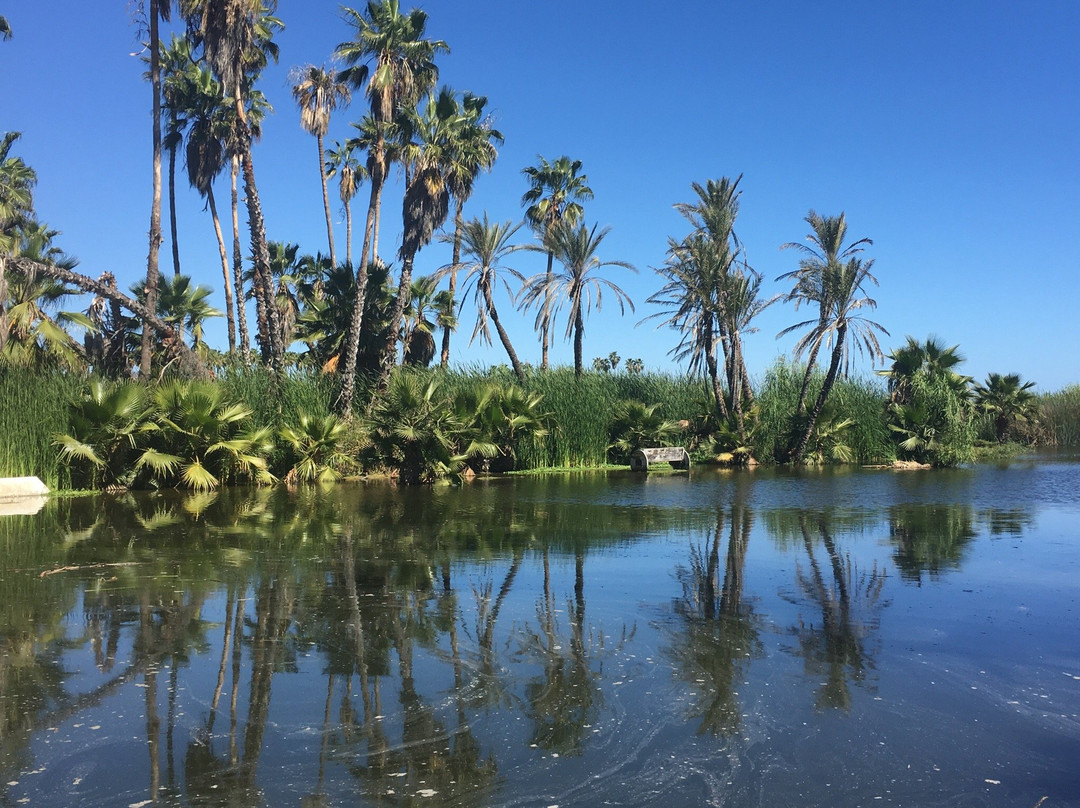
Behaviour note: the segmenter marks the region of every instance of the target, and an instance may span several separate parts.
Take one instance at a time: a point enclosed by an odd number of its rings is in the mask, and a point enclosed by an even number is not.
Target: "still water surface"
[[[726,472],[696,469],[689,474],[592,474],[479,482],[460,488],[401,490],[381,485],[347,485],[320,491],[255,490],[191,497],[167,494],[50,502],[38,515],[0,518],[0,804],[48,806],[671,806],[1035,806],[1080,806],[1080,460],[1046,457],[956,471]]]

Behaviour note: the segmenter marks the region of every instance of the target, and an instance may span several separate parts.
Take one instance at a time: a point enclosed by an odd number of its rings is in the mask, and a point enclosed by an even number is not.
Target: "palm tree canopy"
[[[396,118],[402,108],[412,105],[435,85],[438,79],[438,69],[433,60],[438,52],[449,52],[449,47],[441,40],[424,40],[427,16],[421,9],[413,9],[406,15],[401,14],[398,0],[368,0],[365,13],[345,6],[342,11],[346,21],[355,28],[354,39],[337,45],[334,55],[349,66],[339,74],[339,79],[356,88],[364,86],[371,103],[372,116],[377,123],[386,123]]]
[[[583,161],[573,160],[564,155],[550,163],[538,154],[539,165],[524,168],[521,172],[529,179],[530,187],[522,197],[522,204],[527,206],[526,219],[539,231],[547,231],[557,222],[564,219],[571,224],[576,224],[583,214],[583,209],[579,202],[593,199],[593,191],[588,185],[587,175],[579,174]]]
[[[317,137],[326,135],[328,129],[331,112],[340,106],[348,103],[350,99],[349,87],[332,72],[323,67],[308,64],[296,70],[292,78],[292,94],[301,111],[301,124],[305,131]]]
[[[606,266],[616,266],[636,272],[636,268],[628,262],[615,260],[601,261],[597,254],[601,244],[610,231],[610,226],[599,230],[596,224],[590,229],[583,223],[576,226],[564,221],[553,229],[547,245],[563,268],[563,272],[554,274],[551,282],[552,312],[558,312],[564,302],[569,302],[566,337],[571,335],[580,316],[602,307],[602,291],[607,288],[615,297],[623,313],[627,305],[632,312],[635,306],[627,293],[610,280],[592,275],[597,270]],[[543,301],[548,284],[547,275],[541,274],[528,280],[522,305],[527,308]]]

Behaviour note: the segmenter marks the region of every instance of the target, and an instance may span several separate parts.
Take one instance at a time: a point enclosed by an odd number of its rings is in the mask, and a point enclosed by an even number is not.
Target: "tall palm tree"
[[[190,39],[173,34],[170,44],[160,43],[160,65],[162,73],[162,97],[168,118],[163,144],[169,153],[168,186],[171,242],[174,276],[181,273],[177,229],[175,178],[176,154],[183,141],[183,132],[186,126],[184,95],[192,73],[196,69]]]
[[[345,360],[339,406],[343,413],[350,413],[354,393],[357,353],[362,325],[371,241],[388,167],[386,151],[387,129],[400,114],[401,109],[415,102],[438,81],[438,70],[433,60],[436,53],[450,51],[444,41],[424,39],[427,15],[419,8],[402,15],[397,0],[368,0],[365,13],[349,8],[342,9],[346,19],[355,29],[354,39],[338,45],[334,54],[348,66],[341,76],[355,88],[364,87],[369,99],[374,132],[368,165],[371,181],[371,192],[365,230],[363,250],[357,271],[357,293],[345,349]]]
[[[828,271],[835,271],[837,266],[858,255],[867,246],[873,243],[869,238],[859,239],[845,246],[844,241],[847,235],[847,225],[844,211],[837,216],[823,217],[811,209],[804,220],[811,226],[811,232],[806,238],[807,244],[792,242],[782,245],[781,249],[794,248],[802,254],[798,269],[778,276],[777,280],[794,279],[794,286],[784,299],[789,302],[794,302],[797,309],[802,303],[818,306],[819,326],[823,326],[830,313],[830,302],[827,298],[825,278]],[[810,348],[796,409],[797,417],[804,413],[806,396],[812,374],[815,367],[819,344],[813,344]],[[800,355],[797,350],[796,360]]]
[[[152,93],[152,168],[153,184],[146,280],[147,307],[154,312],[157,298],[159,277],[158,254],[162,239],[161,230],[161,171],[162,149],[161,114],[162,87],[161,83],[159,21],[170,19],[173,0],[149,0],[148,23],[149,30],[150,78]],[[145,381],[150,378],[151,370],[152,335],[149,323],[144,323],[140,357],[140,375]]]
[[[454,107],[439,104],[434,95],[429,97],[423,113],[406,109],[403,124],[410,137],[404,156],[406,165],[412,175],[406,187],[402,211],[403,233],[399,255],[401,263],[397,300],[391,318],[391,330],[384,353],[380,385],[384,385],[396,361],[397,343],[403,311],[408,302],[413,265],[416,253],[431,241],[435,230],[445,222],[449,212],[450,191],[447,176],[454,153],[454,136],[461,120]]]
[[[208,63],[236,108],[236,120],[234,129],[235,145],[242,169],[249,220],[252,259],[255,267],[257,301],[261,300],[262,315],[266,321],[264,330],[260,321],[260,340],[264,358],[278,375],[283,371],[284,353],[277,309],[273,302],[265,224],[255,176],[251,149],[252,135],[245,102],[252,72],[257,72],[260,62],[265,63],[265,44],[274,26],[267,24],[277,2],[261,0],[181,0],[181,8],[188,20],[189,29],[198,33]]]
[[[470,340],[470,346],[478,335],[484,343],[491,345],[491,339],[488,321],[493,323],[518,379],[524,383],[524,371],[507,333],[500,320],[494,301],[493,290],[500,279],[500,273],[508,273],[524,285],[525,278],[518,270],[502,265],[503,260],[513,252],[524,249],[524,245],[510,245],[510,240],[522,225],[509,222],[489,222],[486,211],[483,220],[473,218],[461,228],[461,247],[469,260],[456,262],[440,270],[439,276],[464,269],[463,291],[467,294],[472,288],[477,312],[476,322]],[[513,303],[515,295],[504,277],[503,282]]]
[[[816,354],[822,346],[831,347],[830,364],[818,396],[805,425],[803,433],[791,456],[792,463],[802,459],[814,430],[815,425],[836,380],[841,364],[853,348],[860,352],[866,351],[875,360],[882,355],[875,331],[889,335],[885,327],[862,316],[861,310],[876,308],[877,303],[864,292],[863,285],[868,282],[877,285],[877,281],[870,271],[874,261],[852,257],[845,263],[837,262],[822,268],[818,285],[813,293],[824,301],[825,315],[792,326],[781,332],[781,336],[806,328],[810,330],[795,344],[796,355],[808,350]]]
[[[561,156],[551,163],[538,154],[539,165],[524,168],[522,172],[530,181],[530,189],[522,196],[522,204],[527,206],[526,217],[540,236],[545,246],[559,222],[565,221],[570,225],[576,225],[584,213],[580,201],[592,200],[593,194],[586,175],[579,173],[583,163],[579,160],[572,161],[566,156]],[[541,370],[548,369],[549,337],[552,299],[548,297],[544,301],[544,306],[538,321],[542,345]],[[546,274],[550,284],[553,274],[554,250],[549,248]]]
[[[190,184],[207,200],[219,249],[224,285],[229,353],[236,350],[236,325],[234,317],[234,295],[229,261],[212,184],[223,171],[226,163],[226,144],[232,128],[232,118],[220,85],[206,68],[199,67],[187,73],[187,80],[177,93],[177,103],[182,104],[189,126],[186,153],[187,172]]]
[[[235,290],[238,339],[241,354],[246,360],[250,353],[250,339],[247,324],[246,302],[248,298],[244,290],[243,252],[241,244],[239,224],[239,203],[238,182],[240,171],[240,160],[236,130],[236,117],[234,109],[229,105],[228,116],[231,123],[226,149],[230,165],[230,200],[232,231],[232,274]],[[253,142],[261,138],[261,125],[265,117],[272,111],[272,107],[259,90],[250,89],[247,96],[248,120]]]
[[[637,272],[633,265],[623,261],[601,261],[597,253],[610,228],[606,227],[598,232],[595,224],[591,230],[583,223],[576,227],[563,220],[550,234],[543,248],[550,250],[563,266],[564,271],[554,275],[549,280],[547,275],[537,275],[529,280],[524,290],[523,306],[528,308],[541,303],[537,324],[543,316],[558,312],[565,301],[569,304],[565,337],[574,339],[575,375],[580,377],[583,372],[582,354],[585,315],[595,306],[599,311],[602,304],[602,292],[605,287],[614,295],[623,312],[627,306],[633,311],[633,302],[621,288],[608,279],[596,277],[590,273],[605,266],[617,266]]]
[[[351,140],[342,144],[335,142],[334,147],[327,152],[325,167],[326,178],[339,177],[339,196],[346,219],[346,264],[352,267],[352,225],[351,202],[359,190],[359,185],[367,176],[367,172],[354,155],[355,147]]]
[[[292,94],[301,111],[301,124],[305,131],[315,136],[317,143],[320,180],[323,198],[331,264],[337,264],[333,235],[333,227],[328,194],[323,139],[328,130],[331,112],[340,105],[349,103],[350,91],[348,85],[338,79],[337,75],[323,67],[308,64],[297,70],[293,77]]]
[[[458,115],[458,125],[454,132],[453,155],[448,164],[447,181],[451,195],[455,202],[453,247],[451,266],[460,263],[464,204],[471,195],[474,181],[480,173],[491,169],[497,156],[496,143],[502,143],[504,139],[501,133],[493,127],[490,117],[485,115],[486,97],[465,93],[459,107],[456,97],[449,88],[442,88],[439,104],[453,104],[453,114]],[[443,329],[440,364],[445,367],[449,360],[451,327]],[[450,270],[448,293],[452,310],[455,306],[455,297],[457,282],[457,270]]]
[[[12,30],[8,21],[4,16],[0,15],[0,40],[6,41],[12,39]]]
[[[1027,421],[1035,416],[1036,396],[1029,390],[1036,384],[1032,382],[1023,383],[1020,374],[1009,374],[989,373],[985,385],[976,385],[975,391],[979,408],[993,419],[996,436],[999,443],[1005,442],[1008,438],[1011,426],[1017,421]]]

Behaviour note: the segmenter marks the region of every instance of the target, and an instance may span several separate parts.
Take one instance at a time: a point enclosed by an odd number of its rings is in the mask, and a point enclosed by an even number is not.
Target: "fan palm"
[[[594,304],[599,311],[602,304],[602,292],[606,288],[613,294],[623,313],[628,305],[633,312],[633,302],[624,291],[610,280],[593,276],[594,271],[606,266],[617,266],[637,272],[633,265],[619,260],[603,261],[596,254],[610,229],[606,227],[598,232],[595,224],[591,230],[583,223],[575,227],[564,220],[551,231],[545,246],[563,265],[563,272],[550,276],[537,274],[526,283],[522,305],[527,308],[540,304],[537,325],[544,316],[558,312],[565,301],[569,307],[565,337],[574,339],[575,375],[580,377],[583,372],[583,338],[586,314],[590,313]]]
[[[410,287],[410,302],[405,314],[404,353],[403,360],[405,364],[425,367],[429,366],[435,355],[435,342],[433,334],[436,324],[429,318],[429,314],[434,314],[437,280],[434,276],[419,277]]]
[[[397,300],[391,318],[391,329],[384,355],[380,386],[384,385],[396,358],[397,342],[403,311],[408,302],[414,260],[417,252],[431,241],[435,230],[445,222],[449,212],[450,189],[447,179],[455,152],[454,138],[461,119],[455,105],[441,104],[433,94],[428,99],[423,111],[407,110],[402,117],[409,137],[404,160],[412,175],[406,187],[402,211],[403,235],[399,254],[401,261]]]
[[[422,10],[414,9],[404,16],[400,11],[398,0],[368,0],[365,13],[348,7],[342,9],[346,19],[355,29],[354,39],[337,45],[334,55],[348,66],[341,75],[354,88],[364,87],[370,103],[373,130],[368,165],[371,181],[371,191],[365,230],[363,251],[357,271],[357,293],[345,349],[345,362],[339,406],[344,413],[350,412],[355,385],[356,361],[365,306],[369,254],[383,187],[389,166],[386,146],[388,126],[394,122],[402,109],[414,103],[438,81],[438,70],[433,60],[437,52],[450,50],[444,41],[424,39],[427,16]]]
[[[183,141],[183,132],[187,125],[186,115],[186,86],[191,80],[191,72],[196,69],[190,39],[173,34],[170,43],[161,42],[159,63],[161,72],[162,98],[168,118],[166,125],[163,146],[169,153],[168,186],[171,242],[174,275],[181,274],[177,229],[175,182],[176,158],[177,152]]]
[[[303,482],[333,482],[340,479],[342,471],[353,465],[352,459],[342,452],[340,447],[348,432],[348,425],[334,416],[313,417],[301,411],[295,425],[286,425],[281,428],[279,434],[292,450],[295,462],[284,478],[286,483]]]
[[[17,251],[19,238],[18,229],[33,214],[33,188],[37,180],[36,174],[21,158],[10,155],[11,146],[21,135],[17,132],[6,132],[0,142],[0,350],[3,349],[8,330],[7,309],[6,254]]]
[[[550,163],[543,157],[538,155],[539,164],[521,170],[530,182],[530,187],[522,197],[522,204],[527,206],[526,217],[540,236],[545,245],[559,223],[564,221],[573,226],[581,219],[584,212],[580,202],[592,199],[593,195],[586,175],[579,173],[583,163],[579,160],[572,161],[565,155]],[[549,336],[552,299],[546,297],[538,321],[542,346],[541,369],[548,369]],[[547,248],[548,257],[546,274],[550,285],[555,255],[553,249]]]
[[[174,89],[176,105],[184,112],[188,126],[186,153],[186,165],[189,182],[207,201],[219,250],[225,294],[228,344],[230,353],[236,349],[236,323],[234,317],[234,294],[230,266],[212,184],[225,168],[228,140],[232,127],[232,115],[222,91],[222,87],[205,68],[197,67],[187,71]]]
[[[946,381],[951,389],[962,399],[967,399],[970,394],[969,383],[973,380],[952,370],[966,360],[956,345],[946,348],[939,338],[931,335],[922,344],[909,334],[905,344],[885,357],[892,362],[891,367],[877,371],[878,375],[886,377],[891,400],[898,404],[911,404],[913,382],[919,374]]]
[[[222,316],[222,312],[211,306],[208,300],[212,293],[211,288],[201,285],[193,285],[190,277],[182,275],[169,280],[162,280],[158,302],[158,313],[162,320],[174,326],[181,337],[184,327],[188,329],[192,336],[194,351],[198,354],[205,348],[202,337],[204,324],[207,319]]]
[[[367,176],[367,170],[354,155],[356,147],[352,141],[347,141],[343,144],[335,142],[334,147],[327,152],[325,167],[326,178],[339,176],[339,196],[346,219],[346,264],[352,267],[352,225],[351,202],[359,190],[359,185]]]
[[[264,66],[268,55],[277,52],[268,46],[271,35],[280,24],[272,15],[275,3],[262,0],[181,0],[180,6],[188,21],[189,30],[195,32],[203,47],[205,57],[227,96],[232,99],[236,114],[232,135],[234,149],[239,158],[243,173],[253,260],[257,282],[255,292],[257,303],[261,303],[260,336],[264,358],[278,374],[283,371],[284,347],[281,342],[281,330],[273,300],[264,218],[255,178],[251,147],[253,132],[247,113],[247,100],[251,77]]]
[[[478,335],[485,344],[492,344],[488,320],[493,324],[519,381],[524,382],[524,374],[520,361],[500,320],[494,301],[494,289],[501,279],[512,302],[516,295],[502,274],[508,274],[524,285],[525,277],[517,270],[502,264],[505,258],[514,252],[524,249],[524,245],[510,245],[510,240],[522,225],[509,222],[490,223],[486,211],[482,219],[472,219],[461,227],[461,245],[468,260],[456,262],[439,270],[439,276],[462,270],[466,272],[462,289],[467,295],[471,288],[477,312],[476,322],[470,340],[470,346]]]
[[[315,136],[317,143],[319,172],[323,198],[331,263],[336,265],[336,257],[327,183],[328,178],[324,153],[323,139],[328,130],[331,113],[340,105],[349,103],[350,97],[349,87],[332,72],[325,68],[309,64],[297,70],[293,78],[292,94],[301,111],[301,124],[305,131]]]
[[[86,474],[90,487],[128,487],[133,481],[135,460],[140,443],[146,439],[149,411],[146,404],[145,387],[129,381],[113,385],[95,377],[90,380],[86,395],[71,404],[69,419],[70,433],[55,436],[53,443],[59,448],[61,459],[66,463],[73,464]]]
[[[1035,417],[1036,409],[1036,396],[1029,390],[1034,386],[1035,382],[1023,382],[1020,374],[1008,374],[990,373],[987,377],[985,384],[976,384],[975,389],[977,405],[985,413],[993,419],[995,432],[998,442],[1003,444],[1008,438],[1011,427],[1018,421],[1026,421]]]

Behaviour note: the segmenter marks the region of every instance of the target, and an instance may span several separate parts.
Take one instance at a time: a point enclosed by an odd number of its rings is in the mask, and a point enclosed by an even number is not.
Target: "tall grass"
[[[895,459],[896,449],[885,417],[886,391],[877,379],[838,378],[831,391],[820,419],[842,420],[850,418],[854,422],[843,434],[843,442],[853,450],[857,462],[863,464],[887,462]],[[781,356],[767,372],[758,392],[759,423],[755,436],[755,457],[761,462],[774,462],[781,458],[798,431],[804,428],[805,420],[796,421],[795,414],[805,366],[786,362]],[[825,373],[817,372],[812,375],[807,395],[806,410],[811,409],[821,389]]]
[[[5,367],[0,369],[0,477],[37,476],[51,489],[70,487],[70,474],[59,461],[57,449],[52,443],[54,435],[68,431],[68,404],[77,397],[85,385],[86,377],[81,374],[61,371]]]
[[[1073,447],[1080,446],[1080,384],[1065,387],[1062,391],[1040,395],[1037,403],[1039,424],[1043,439],[1048,445]]]
[[[249,368],[230,369],[220,380],[225,389],[227,398],[238,401],[253,411],[253,421],[260,426],[278,427],[283,424],[296,423],[301,412],[314,417],[321,417],[331,413],[334,382],[332,377],[313,371],[298,371],[285,374],[275,387],[271,371],[263,367],[254,366]]]

